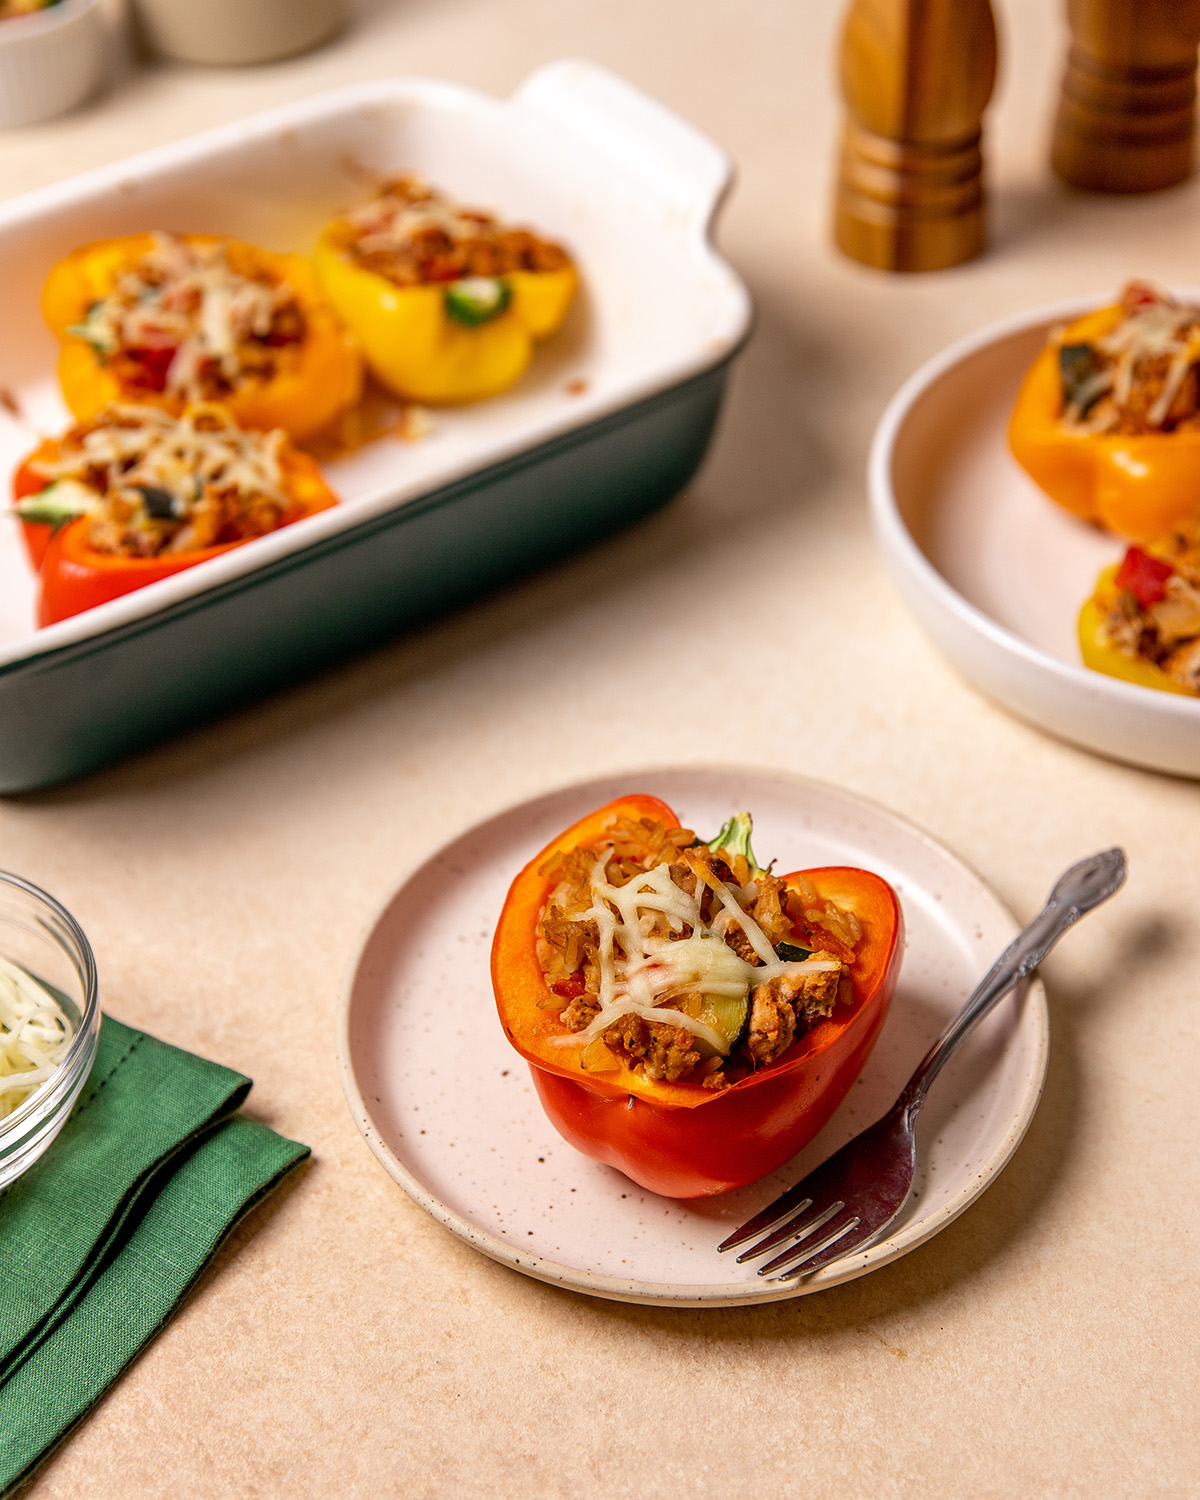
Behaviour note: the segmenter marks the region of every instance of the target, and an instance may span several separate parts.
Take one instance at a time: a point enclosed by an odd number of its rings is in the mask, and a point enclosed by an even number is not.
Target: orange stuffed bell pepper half
[[[1192,526],[1145,548],[1129,547],[1121,564],[1103,570],[1094,595],[1085,604],[1079,618],[1079,638],[1084,663],[1094,670],[1139,685],[1184,695],[1200,695],[1200,533]]]
[[[1119,303],[1083,316],[1058,331],[1034,363],[1023,382],[1010,423],[1009,438],[1013,454],[1039,486],[1057,503],[1087,520],[1135,541],[1152,541],[1200,512],[1200,309],[1140,281],[1125,287]]]
[[[526,229],[507,227],[485,212],[459,207],[414,177],[399,177],[383,183],[373,200],[333,221],[321,235],[313,260],[324,292],[353,333],[375,377],[400,398],[433,405],[461,404],[496,395],[510,387],[529,365],[536,345],[560,328],[576,290],[577,274],[566,250]]]
[[[750,815],[738,814],[708,843],[696,838],[664,803],[650,796],[630,794],[581,819],[540,852],[513,882],[494,937],[491,974],[501,1021],[512,1045],[526,1059],[547,1117],[569,1143],[655,1192],[674,1199],[708,1196],[751,1183],[781,1166],[821,1130],[862,1070],[884,1022],[899,973],[904,925],[896,894],[884,880],[862,869],[832,867],[777,877],[757,864],[750,847]]]
[[[281,429],[266,433],[239,429],[225,409],[212,403],[194,403],[177,417],[157,406],[120,405],[104,409],[60,438],[45,441],[16,471],[13,503],[23,526],[27,550],[41,580],[38,624],[48,625],[175,574],[337,503],[313,459],[293,447]]]
[[[83,421],[114,401],[177,407],[194,400],[224,403],[242,428],[282,429],[297,441],[314,434],[360,397],[362,381],[362,359],[317,285],[311,265],[300,256],[274,253],[225,237],[151,232],[100,241],[75,250],[53,268],[42,290],[42,314],[61,343],[59,377],[66,404]]]

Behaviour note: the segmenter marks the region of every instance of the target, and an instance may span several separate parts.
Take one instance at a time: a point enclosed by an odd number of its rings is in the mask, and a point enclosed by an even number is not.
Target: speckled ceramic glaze
[[[877,536],[890,571],[920,623],[957,669],[1011,711],[1065,739],[1133,764],[1189,776],[1200,776],[1200,701],[1123,682],[1083,667],[1076,633],[1079,610],[1092,593],[1099,570],[1122,556],[1126,544],[1076,518],[1048,499],[1012,458],[1007,445],[1007,426],[1022,378],[1053,327],[1111,300],[1111,293],[1036,310],[991,326],[948,349],[916,373],[893,399],[876,432],[870,463],[871,502]]]
[[[975,875],[931,838],[884,810],[835,788],[773,774],[734,770],[674,770],[630,774],[576,786],[512,809],[463,833],[404,880],[367,937],[347,988],[341,1042],[341,1075],[351,1111],[375,1157],[419,1205],[486,1255],[539,1279],[608,1298],[661,1305],[694,1306],[774,1301],[838,1284],[889,1262],[936,1234],[979,1195],[1014,1152],[1037,1106],[1047,1061],[1048,1024],[1044,993],[1037,982],[998,1005],[939,1077],[920,1121],[915,1191],[886,1239],[798,1284],[766,1282],[715,1250],[723,1237],[886,1110],[935,1036],[1018,928],[1013,918]],[[842,863],[867,866],[894,883],[903,904],[909,942],[889,1021],[863,1075],[823,1133],[784,1170],[761,1182],[719,1198],[681,1203],[657,1197],[563,1143],[540,1110],[525,1062],[507,1045],[496,1015],[489,974],[489,949],[496,919],[513,875],[558,831],[597,806],[632,790],[661,796],[688,826],[714,831],[734,810],[754,812],[756,851],[787,869]]]

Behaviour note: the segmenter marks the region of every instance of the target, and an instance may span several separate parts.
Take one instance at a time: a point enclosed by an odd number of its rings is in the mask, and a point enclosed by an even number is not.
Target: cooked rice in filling
[[[555,1011],[571,1036],[560,1038],[564,1045],[584,1043],[582,1066],[595,1071],[613,1070],[623,1062],[653,1080],[688,1081],[719,1090],[782,1056],[796,1038],[852,996],[848,966],[862,932],[855,914],[821,898],[803,877],[792,877],[791,888],[740,853],[699,842],[691,829],[667,828],[661,821],[614,818],[602,844],[556,853],[540,868],[556,882],[538,923],[537,955],[549,992],[542,1005]]]

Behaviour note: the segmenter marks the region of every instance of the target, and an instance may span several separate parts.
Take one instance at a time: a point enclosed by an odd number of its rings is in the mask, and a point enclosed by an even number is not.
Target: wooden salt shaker
[[[840,249],[858,261],[891,271],[922,271],[947,267],[975,257],[985,244],[980,123],[995,81],[996,31],[990,0],[852,0],[847,13],[841,52],[841,82],[847,113],[835,207],[835,238]]]
[[[1052,164],[1060,176],[1071,185],[1109,192],[1147,192],[1186,180],[1193,170],[1197,53],[1200,42],[1200,0],[1069,0],[1068,13],[1072,37],[1052,148]]]

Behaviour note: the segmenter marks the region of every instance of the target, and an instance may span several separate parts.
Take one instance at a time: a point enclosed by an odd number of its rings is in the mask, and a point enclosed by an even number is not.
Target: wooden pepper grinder
[[[1060,176],[1071,185],[1109,192],[1147,192],[1186,180],[1193,170],[1197,53],[1200,42],[1200,0],[1069,0],[1068,14],[1072,37],[1052,148],[1052,164]]]
[[[853,259],[880,268],[898,271],[934,271],[977,256],[984,244],[981,120],[993,88],[996,66],[996,31],[990,0],[852,0],[847,13],[841,51],[841,82],[847,113],[835,207],[835,236],[838,246]]]

